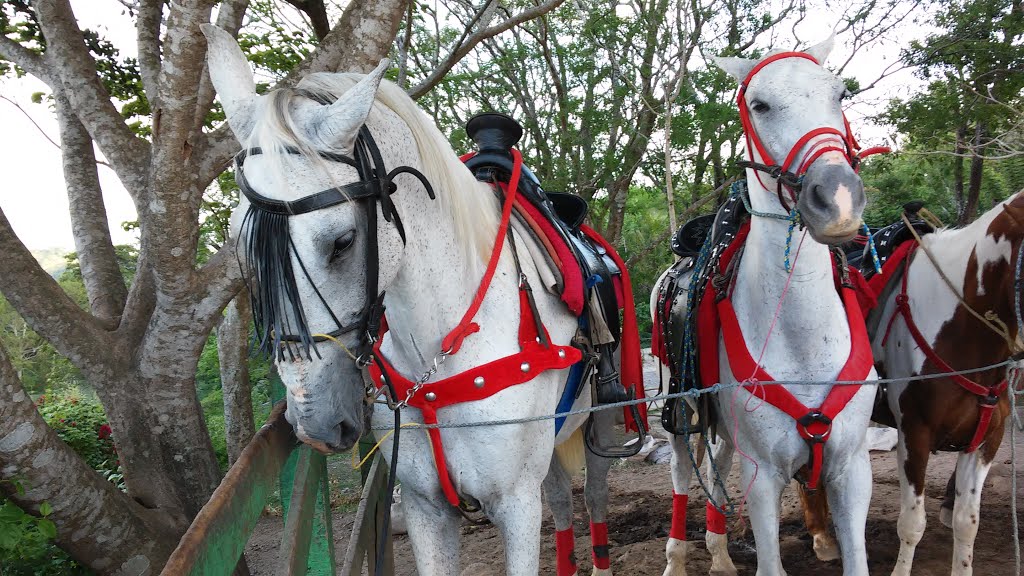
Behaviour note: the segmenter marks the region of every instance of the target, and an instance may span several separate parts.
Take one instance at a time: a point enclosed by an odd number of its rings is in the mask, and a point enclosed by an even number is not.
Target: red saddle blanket
[[[581,224],[580,230],[592,241],[606,250],[621,272],[621,276],[614,277],[613,281],[618,304],[623,313],[622,332],[620,340],[620,376],[623,386],[628,390],[632,390],[634,398],[645,398],[638,328],[631,284],[626,265],[612,245],[590,227]],[[567,245],[550,221],[531,203],[517,198],[515,205],[516,210],[548,252],[562,277],[561,299],[572,313],[578,316],[582,314],[586,297],[585,280],[571,248]],[[637,430],[631,411],[624,408],[626,429],[632,431]],[[637,406],[646,427],[647,405],[642,403]]]

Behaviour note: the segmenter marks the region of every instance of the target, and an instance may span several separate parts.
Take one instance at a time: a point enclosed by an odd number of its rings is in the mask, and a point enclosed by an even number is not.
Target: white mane
[[[490,188],[477,180],[461,161],[434,123],[400,87],[384,79],[376,94],[376,104],[385,106],[401,118],[410,130],[419,153],[422,171],[437,193],[437,199],[452,217],[457,244],[463,248],[467,264],[484,263],[490,254],[497,228],[500,208]],[[336,100],[363,78],[363,74],[347,73],[316,73],[306,77],[293,89],[281,89],[268,94],[246,146],[282,152],[289,146],[297,148],[316,166],[324,169],[326,162],[317,154],[318,148],[304,133],[292,112],[292,102],[310,93],[331,101]]]

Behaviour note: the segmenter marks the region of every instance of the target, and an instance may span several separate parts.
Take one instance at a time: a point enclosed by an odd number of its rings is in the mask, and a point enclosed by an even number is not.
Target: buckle
[[[999,395],[990,392],[988,396],[979,396],[978,401],[981,406],[991,407],[996,405],[999,401]]]

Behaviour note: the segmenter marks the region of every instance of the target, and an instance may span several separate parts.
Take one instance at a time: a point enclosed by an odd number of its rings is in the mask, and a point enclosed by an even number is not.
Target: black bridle
[[[244,177],[243,167],[246,157],[264,153],[260,148],[249,148],[236,155],[236,182],[251,204],[241,224],[247,230],[244,249],[255,325],[259,350],[283,360],[287,351],[290,358],[295,359],[294,342],[310,361],[314,344],[358,330],[361,334],[357,355],[363,363],[367,362],[372,344],[377,335],[384,311],[383,302],[384,293],[379,290],[379,257],[377,211],[378,204],[385,220],[394,224],[404,244],[406,240],[404,226],[390,195],[398,190],[393,178],[402,173],[411,174],[421,182],[431,199],[436,198],[428,179],[414,167],[402,166],[388,172],[371,132],[363,125],[356,139],[352,156],[328,152],[318,152],[321,158],[350,165],[356,169],[360,180],[341,186],[329,188],[293,201],[271,199],[256,192]],[[365,208],[367,221],[366,264],[367,270],[365,303],[356,320],[346,325],[341,322],[312,280],[290,236],[288,217],[331,207],[350,201],[361,201]],[[334,330],[313,335],[309,329],[298,292],[291,260],[292,254],[321,303],[327,310],[336,326]],[[288,147],[284,150],[290,154],[302,154],[298,149]],[[292,321],[283,311],[290,309]]]

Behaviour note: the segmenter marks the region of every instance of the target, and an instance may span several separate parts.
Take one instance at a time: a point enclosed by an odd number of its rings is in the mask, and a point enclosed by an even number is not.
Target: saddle
[[[913,232],[901,218],[895,222],[873,232],[871,236],[881,267],[900,245],[909,240],[914,240]],[[933,226],[920,216],[920,212],[924,205],[923,201],[912,201],[903,205],[904,213],[920,237],[935,231]],[[850,265],[859,267],[862,274],[866,280],[870,280],[877,272],[870,253],[870,246],[865,246],[860,252],[860,258],[855,262],[851,260]]]
[[[662,283],[656,306],[655,331],[660,337],[658,346],[653,346],[670,372],[668,391],[674,393],[703,387],[696,344],[697,324],[697,311],[711,276],[721,255],[732,242],[749,216],[740,197],[732,194],[716,214],[696,217],[683,225],[672,239],[673,251],[682,258],[673,265]],[[710,407],[708,395],[701,395],[698,402],[682,402],[678,399],[669,399],[662,413],[662,426],[671,433],[681,435],[705,432],[711,425],[714,412]],[[689,293],[683,330],[672,330],[671,316],[673,304],[684,290]],[[692,270],[693,275],[686,279],[682,278]]]
[[[544,191],[535,173],[523,165],[517,194],[527,202],[516,207],[520,216],[541,242],[555,251],[552,259],[559,263],[562,276],[562,299],[579,319],[580,330],[586,342],[582,369],[571,370],[565,401],[570,406],[594,371],[595,398],[599,404],[632,400],[637,393],[622,386],[613,356],[623,336],[619,312],[623,306],[632,306],[623,295],[623,271],[604,243],[584,225],[588,210],[587,201],[573,194]],[[490,112],[476,115],[466,123],[467,135],[477,144],[478,152],[463,161],[479,181],[491,183],[509,182],[513,168],[511,149],[522,137],[523,128],[508,115]],[[633,405],[627,418],[627,427],[631,417],[640,435],[644,435],[646,420],[640,409]],[[636,442],[630,453],[607,453],[592,443],[588,432],[588,444],[595,453],[612,457],[628,456],[639,450],[643,442]],[[564,402],[559,403],[559,412],[563,411]],[[569,253],[568,259],[557,257]]]

